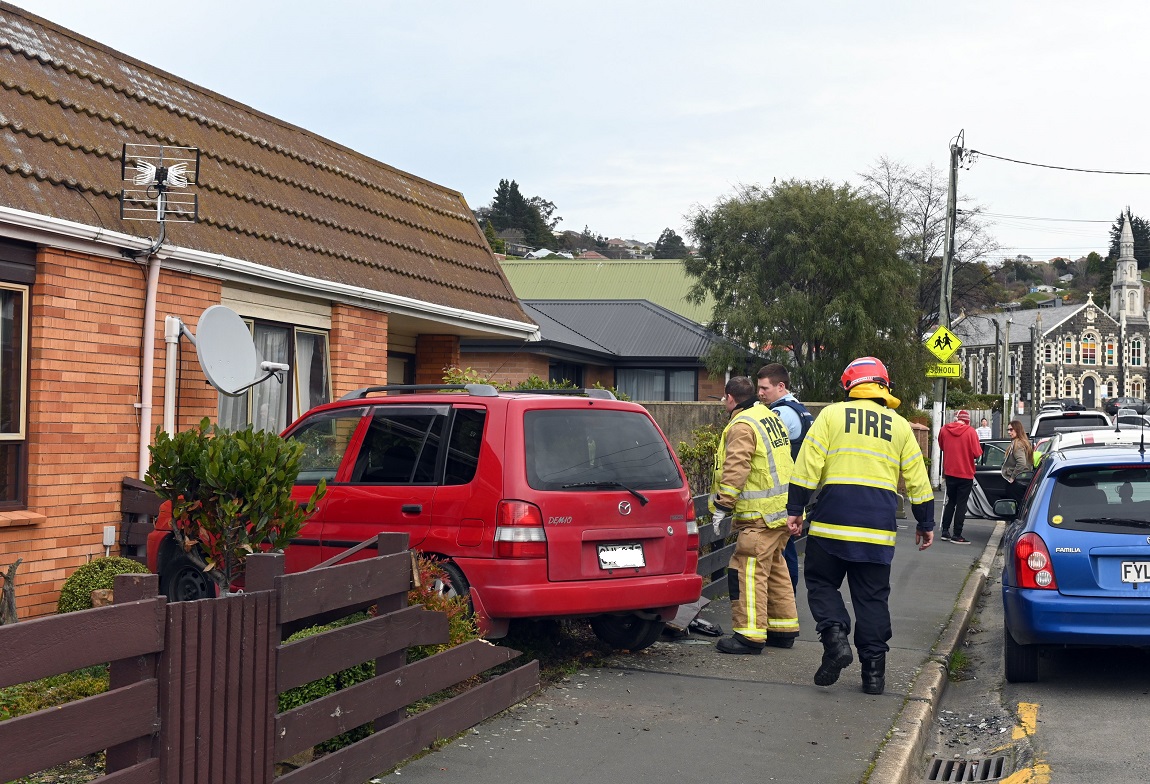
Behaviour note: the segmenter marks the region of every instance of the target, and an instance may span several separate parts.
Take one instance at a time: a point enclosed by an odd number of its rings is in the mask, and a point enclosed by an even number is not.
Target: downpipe
[[[144,480],[150,464],[149,450],[152,427],[154,367],[155,363],[155,323],[156,301],[161,263],[160,258],[153,252],[149,258],[141,344],[142,348],[140,422],[138,457],[138,479]]]

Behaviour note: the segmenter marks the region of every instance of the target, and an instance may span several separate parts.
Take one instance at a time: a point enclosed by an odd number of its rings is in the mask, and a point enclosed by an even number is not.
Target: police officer
[[[732,608],[733,635],[717,642],[717,651],[730,654],[760,654],[765,645],[789,649],[800,631],[795,600],[782,552],[790,536],[786,524],[787,486],[793,467],[787,430],[777,415],[757,401],[755,387],[749,377],[734,377],[726,384],[724,402],[731,419],[722,434],[716,456],[710,506],[716,534],[728,516],[737,535],[736,547],[728,567],[728,585]]]
[[[802,530],[802,514],[814,489],[822,486],[811,514],[804,568],[809,605],[825,651],[813,682],[826,687],[836,682],[842,669],[854,660],[848,636],[852,624],[839,589],[845,576],[848,582],[855,616],[854,642],[862,665],[862,688],[868,694],[881,694],[885,686],[885,656],[892,633],[889,609],[890,567],[894,555],[896,494],[901,472],[917,524],[915,540],[921,551],[933,544],[934,498],[920,448],[907,421],[894,411],[901,401],[890,394],[889,374],[881,361],[873,357],[862,357],[849,364],[840,378],[848,400],[825,407],[807,434],[791,479],[787,505],[788,527],[793,534]]]
[[[791,444],[791,457],[797,460],[799,449],[814,419],[813,414],[790,392],[790,379],[788,370],[781,363],[771,363],[762,367],[757,374],[757,392],[759,399],[778,415],[787,428]],[[797,537],[789,537],[783,555],[789,572],[793,590],[797,591],[799,572],[796,542]]]

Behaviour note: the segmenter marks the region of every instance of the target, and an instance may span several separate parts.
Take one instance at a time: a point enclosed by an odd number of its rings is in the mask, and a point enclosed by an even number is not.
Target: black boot
[[[768,646],[779,648],[789,649],[793,647],[796,635],[787,635],[772,633],[768,632],[765,643]]]
[[[883,693],[885,686],[885,654],[871,659],[860,659],[862,674],[862,689],[864,693],[872,695],[879,695]]]
[[[760,655],[764,647],[764,643],[750,640],[735,632],[731,637],[726,637],[722,639],[717,643],[716,648],[719,652],[729,654]]]
[[[850,665],[853,661],[853,653],[843,627],[835,624],[826,628],[820,635],[824,650],[821,664],[814,677],[815,684],[821,686],[829,686],[836,682],[842,669]]]

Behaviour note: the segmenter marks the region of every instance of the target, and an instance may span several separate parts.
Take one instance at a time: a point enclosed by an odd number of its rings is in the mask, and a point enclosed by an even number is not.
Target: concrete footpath
[[[606,668],[585,670],[475,728],[443,748],[377,779],[400,778],[409,782],[458,782],[493,784],[545,780],[552,784],[584,782],[761,781],[898,784],[922,779],[919,762],[936,703],[946,685],[945,661],[960,641],[1003,530],[994,521],[968,520],[964,533],[973,542],[968,546],[939,541],[922,553],[914,545],[913,521],[901,521],[892,575],[892,615],[894,634],[888,656],[886,694],[872,697],[861,693],[858,658],[832,687],[815,687],[812,678],[822,654],[800,580],[800,637],[792,650],[767,649],[760,657],[718,654],[712,638],[693,635],[678,641],[661,641],[641,652],[614,656]],[[701,616],[730,631],[729,603],[716,600]]]

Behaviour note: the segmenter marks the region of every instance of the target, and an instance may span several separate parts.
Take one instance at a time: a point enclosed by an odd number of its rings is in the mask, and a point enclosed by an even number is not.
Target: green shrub
[[[502,391],[523,391],[535,389],[578,389],[574,383],[565,379],[560,381],[546,381],[537,375],[533,375],[515,385],[504,383],[495,382],[480,372],[472,368],[460,368],[453,366],[445,367],[443,379],[445,384],[489,384]],[[608,388],[597,382],[588,388],[610,391],[618,400],[630,400],[629,396],[615,388]]]
[[[718,449],[722,428],[712,425],[703,425],[691,431],[693,443],[680,441],[676,450],[677,455],[686,475],[693,495],[700,495],[709,493],[712,484],[716,453]]]
[[[449,625],[449,640],[446,644],[418,646],[408,649],[408,662],[414,662],[473,639],[478,639],[480,635],[467,598],[463,596],[445,596],[438,590],[438,586],[446,576],[434,559],[419,555],[416,560],[416,567],[419,574],[419,586],[411,589],[408,594],[408,604],[413,605],[418,604],[431,611],[442,612],[447,616]]]
[[[104,693],[109,686],[108,666],[103,664],[48,677],[35,681],[0,689],[0,720],[12,718],[65,704],[72,701]]]
[[[58,602],[57,613],[65,613],[92,608],[91,591],[99,589],[112,589],[115,576],[119,574],[148,573],[148,569],[143,565],[130,559],[121,557],[96,558],[78,568],[64,581]]]

